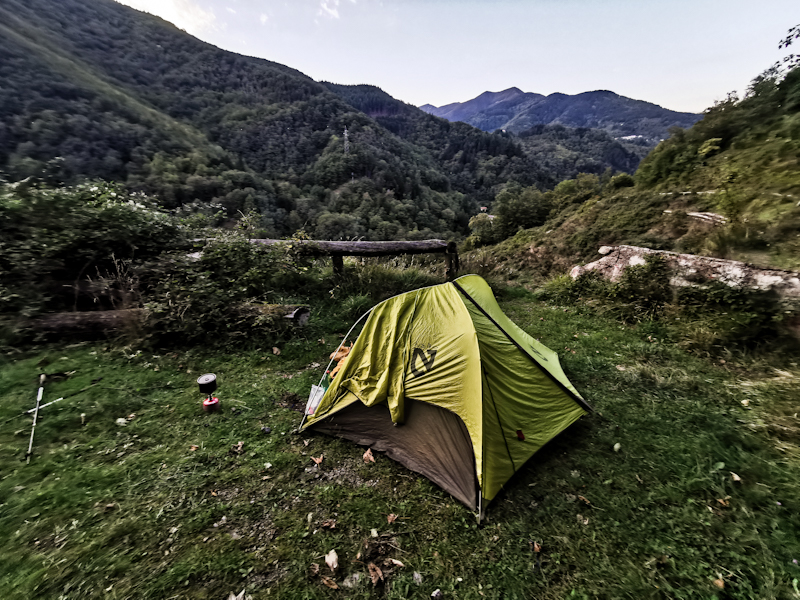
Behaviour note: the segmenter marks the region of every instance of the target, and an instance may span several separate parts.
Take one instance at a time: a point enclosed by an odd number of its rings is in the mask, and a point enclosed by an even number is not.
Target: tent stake
[[[31,435],[29,443],[29,447],[27,453],[27,457],[26,464],[29,464],[32,451],[32,446],[34,438],[35,430],[36,425],[38,417],[38,413],[42,397],[43,397],[43,389],[45,378],[45,374],[40,374],[40,386],[38,390],[37,398]]]

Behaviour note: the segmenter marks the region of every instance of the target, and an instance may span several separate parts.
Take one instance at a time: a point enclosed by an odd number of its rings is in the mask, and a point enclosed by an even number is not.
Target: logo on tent
[[[437,351],[437,349],[431,349],[426,352],[426,351],[420,348],[414,348],[410,366],[412,372],[415,377],[421,376],[431,371],[433,366]],[[419,358],[425,371],[418,370],[417,365],[417,359]]]

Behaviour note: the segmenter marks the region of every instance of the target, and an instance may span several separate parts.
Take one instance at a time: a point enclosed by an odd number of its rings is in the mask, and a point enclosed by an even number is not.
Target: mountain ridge
[[[606,130],[614,138],[640,138],[651,146],[668,137],[669,129],[675,125],[686,129],[702,118],[700,114],[672,111],[650,102],[629,98],[608,90],[595,90],[573,95],[557,92],[547,95],[521,91],[516,86],[500,92],[485,92],[470,100],[452,103],[439,107],[426,104],[419,109],[448,120],[465,122],[485,131],[505,130],[518,133],[535,125],[558,124],[570,127],[588,127]]]
[[[478,205],[489,203],[508,182],[548,189],[581,171],[600,174],[609,169],[633,172],[641,157],[605,135],[565,129],[537,130],[523,139],[441,119],[395,99],[374,86],[344,86],[319,82],[288,66],[219,49],[154,16],[108,0],[3,0],[0,14],[0,80],[0,168],[12,181],[32,177],[62,185],[93,178],[123,183],[131,190],[154,195],[167,208],[233,216],[258,210],[265,233],[271,236],[289,235],[300,229],[319,238],[405,239],[463,234]],[[505,94],[487,94],[482,105],[495,106],[514,101],[522,91],[512,90]],[[342,141],[345,127],[349,136],[349,152]]]

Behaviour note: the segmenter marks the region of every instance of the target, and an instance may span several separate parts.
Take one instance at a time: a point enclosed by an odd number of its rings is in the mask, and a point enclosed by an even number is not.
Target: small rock
[[[261,430],[264,434],[268,434],[271,433],[271,429],[272,428],[264,426],[266,427],[262,427]]]
[[[431,597],[435,600],[441,600],[444,596],[440,589],[437,588],[433,593],[432,591]]]
[[[621,444],[619,443],[615,443],[613,447],[614,452],[619,452],[621,448]]]
[[[345,588],[349,588],[351,589],[355,587],[359,583],[360,577],[360,573],[354,573],[349,576],[345,578],[342,584]]]

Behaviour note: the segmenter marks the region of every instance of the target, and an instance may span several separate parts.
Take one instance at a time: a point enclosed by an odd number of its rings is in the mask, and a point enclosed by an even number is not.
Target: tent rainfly
[[[488,284],[478,275],[467,275],[447,283],[402,294],[375,305],[343,366],[315,408],[310,400],[300,429],[328,433],[383,452],[396,461],[430,479],[468,507],[481,513],[507,482],[544,444],[592,409],[565,376],[556,353],[526,334],[502,312]]]

